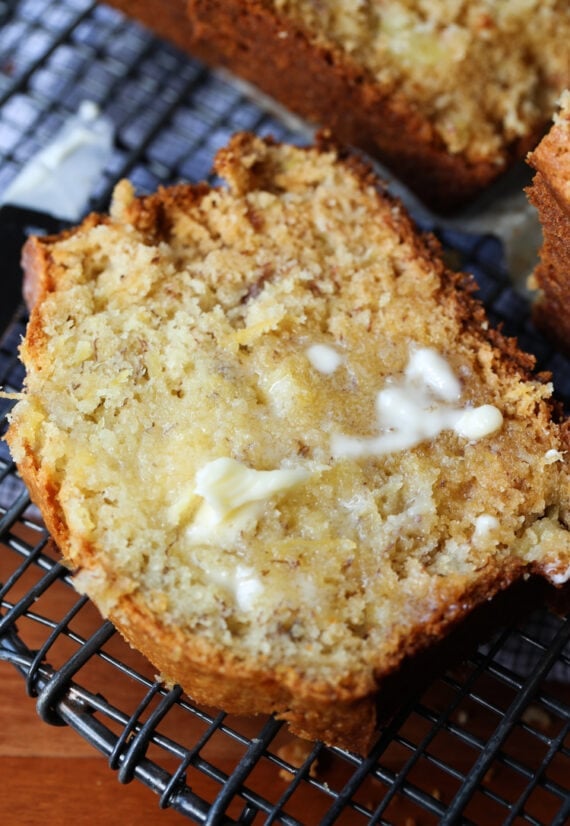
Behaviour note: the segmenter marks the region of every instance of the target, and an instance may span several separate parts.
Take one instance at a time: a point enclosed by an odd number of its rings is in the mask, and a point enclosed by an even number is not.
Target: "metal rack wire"
[[[176,687],[168,691],[153,676],[148,664],[129,649],[86,599],[76,594],[2,441],[0,451],[0,659],[17,668],[45,723],[70,726],[106,758],[121,782],[141,781],[157,793],[159,806],[173,808],[195,823],[367,824],[440,823],[565,824],[570,819],[570,621],[541,608],[526,622],[507,625],[458,665],[451,666],[395,711],[366,759],[318,744],[300,744],[273,718],[249,720],[194,706]],[[115,180],[126,174],[142,193],[180,178],[201,179],[207,176],[215,150],[236,130],[246,128],[296,142],[306,137],[244,97],[240,89],[105,6],[88,0],[0,2],[0,192],[85,98],[97,102],[115,124],[115,154],[91,199],[92,208],[105,207]],[[511,286],[495,239],[441,230],[442,239],[475,275],[488,310],[537,355],[540,367],[553,371],[556,389],[563,400],[570,400],[570,363],[548,346],[532,327],[525,301]],[[0,342],[0,386],[17,392],[23,380],[16,349],[26,320],[22,309]],[[10,401],[0,400],[3,433]]]

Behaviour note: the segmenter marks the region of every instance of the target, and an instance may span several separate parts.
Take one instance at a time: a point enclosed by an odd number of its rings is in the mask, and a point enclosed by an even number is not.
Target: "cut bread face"
[[[556,421],[549,382],[532,374],[532,359],[489,326],[469,279],[444,268],[435,240],[417,234],[399,204],[390,199],[365,165],[328,143],[301,149],[240,133],[217,155],[216,170],[228,186],[180,185],[137,199],[127,181],[117,185],[110,216],[91,216],[79,227],[56,237],[30,239],[24,257],[32,313],[21,353],[27,372],[25,393],[12,412],[8,441],[22,474],[81,591],[85,591],[133,645],[143,651],[169,682],[179,682],[194,699],[238,713],[278,713],[297,734],[364,752],[374,734],[377,691],[404,659],[440,640],[468,613],[516,580],[538,573],[559,586],[570,577],[568,427]]]

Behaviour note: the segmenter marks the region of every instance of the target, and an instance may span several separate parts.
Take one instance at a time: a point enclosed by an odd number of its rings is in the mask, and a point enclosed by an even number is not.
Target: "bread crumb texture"
[[[13,411],[8,439],[14,456],[70,566],[77,570],[77,582],[125,631],[139,616],[150,622],[147,648],[177,681],[176,661],[194,661],[190,693],[240,710],[282,710],[293,702],[283,689],[330,704],[372,695],[385,673],[513,579],[535,570],[560,583],[570,575],[569,500],[566,430],[552,421],[549,384],[530,376],[529,360],[498,334],[491,332],[465,278],[445,271],[430,242],[417,236],[398,205],[382,194],[375,179],[353,159],[340,158],[332,147],[298,149],[239,134],[217,158],[217,168],[230,187],[178,186],[138,200],[126,181],[119,185],[110,217],[93,217],[65,236],[30,241],[41,287],[21,353],[27,369],[26,394]],[[253,673],[268,675],[280,689],[267,689],[258,681],[243,704],[203,677],[210,672],[229,675],[228,661],[245,686]],[[461,431],[456,422],[467,413],[473,430]],[[332,742],[344,742],[339,729],[323,734]],[[310,734],[319,728],[306,719],[299,729]]]
[[[473,163],[501,155],[504,145],[532,133],[543,122],[549,119],[561,90],[570,84],[570,8],[567,0],[514,0],[498,3],[493,0],[363,0],[333,0],[325,4],[307,0],[264,0],[267,4],[294,21],[319,44],[338,48],[368,70],[383,87],[415,102],[418,109],[433,125],[450,153],[462,153]]]

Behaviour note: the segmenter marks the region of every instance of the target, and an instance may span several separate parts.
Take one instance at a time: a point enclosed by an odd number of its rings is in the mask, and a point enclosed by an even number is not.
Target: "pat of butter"
[[[419,383],[429,390],[436,398],[448,402],[459,401],[461,393],[461,387],[449,364],[435,351],[430,348],[421,348],[414,352],[409,361],[406,371],[407,384]]]
[[[249,468],[235,460],[227,457],[222,457],[208,463],[196,473],[195,492],[203,498],[211,508],[219,522],[245,505],[272,497],[276,494],[286,491],[309,478],[311,472],[303,468],[278,469],[267,471],[261,471]]]

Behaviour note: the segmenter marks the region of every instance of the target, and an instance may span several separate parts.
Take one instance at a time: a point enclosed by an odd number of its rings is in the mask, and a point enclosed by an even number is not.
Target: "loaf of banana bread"
[[[431,206],[446,213],[471,200],[536,144],[552,117],[557,97],[570,82],[570,6],[566,0],[534,0],[508,3],[407,0],[315,2],[311,0],[188,0],[194,52],[212,64],[226,66],[308,120],[331,128],[342,141],[360,147],[380,159]]]
[[[507,3],[403,0],[316,3],[312,0],[165,0],[158,9],[150,0],[110,0],[111,4],[144,23],[161,36],[214,65],[225,66],[311,122],[331,127],[341,140],[359,146],[384,162],[431,206],[446,213],[470,201],[537,143],[553,115],[556,98],[570,82],[570,7],[565,0],[527,0]]]

